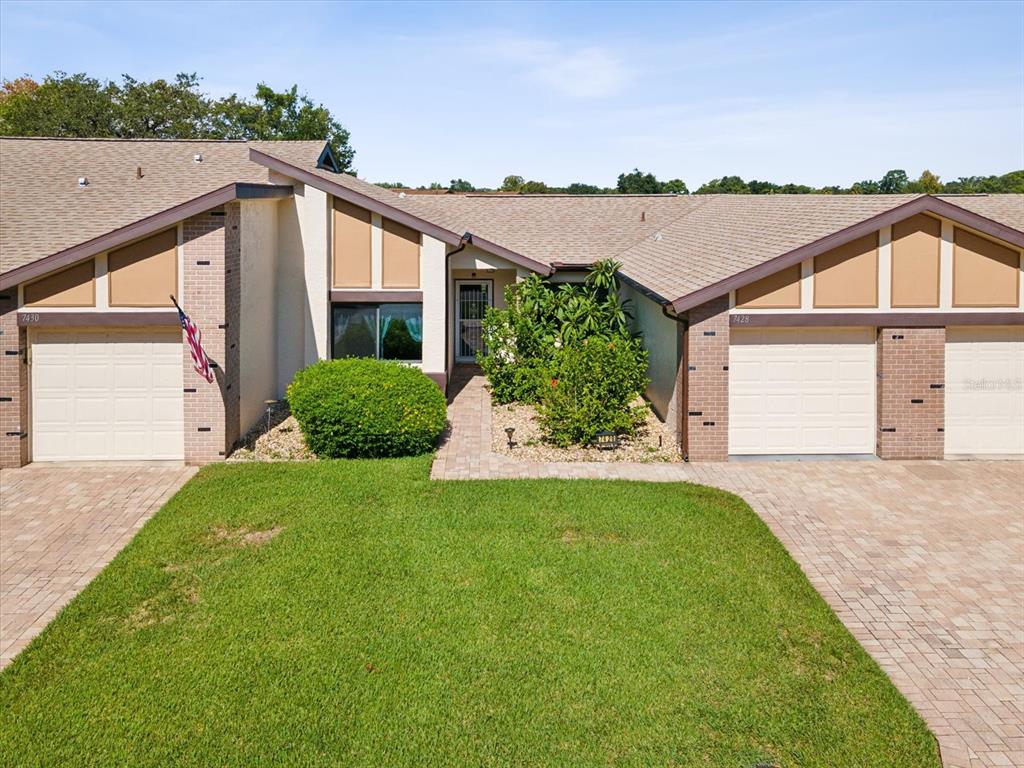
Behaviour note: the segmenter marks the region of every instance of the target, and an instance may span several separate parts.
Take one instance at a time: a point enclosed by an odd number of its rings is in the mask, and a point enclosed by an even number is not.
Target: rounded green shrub
[[[309,448],[321,458],[392,457],[422,454],[432,450],[445,427],[446,419],[446,400],[438,386],[418,369],[396,363],[364,358],[319,361],[298,372],[286,392],[287,401],[302,430]]]

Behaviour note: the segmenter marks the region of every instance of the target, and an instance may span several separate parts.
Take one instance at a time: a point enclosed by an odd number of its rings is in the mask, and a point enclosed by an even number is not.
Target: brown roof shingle
[[[623,262],[622,274],[666,301],[678,299],[914,200],[922,196],[738,195],[734,196],[608,195],[587,196],[401,195],[351,176],[315,168],[324,142],[148,141],[0,138],[0,275],[235,183],[270,183],[272,174],[251,149],[459,236],[465,231],[541,264],[583,265],[611,257]],[[1024,233],[1024,195],[939,196],[944,201]],[[90,181],[84,189],[76,183],[82,175]],[[202,153],[202,163],[193,162],[195,153]]]
[[[267,183],[267,170],[247,160],[249,143],[232,141],[141,141],[71,139],[4,138],[0,140],[0,274],[61,251],[236,182]],[[89,185],[79,188],[78,178],[87,177]],[[302,142],[313,145],[318,154],[323,142]],[[194,162],[193,155],[202,154],[202,162]]]

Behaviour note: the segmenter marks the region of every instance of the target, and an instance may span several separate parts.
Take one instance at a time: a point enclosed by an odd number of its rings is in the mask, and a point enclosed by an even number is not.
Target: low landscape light
[[[510,449],[514,448],[513,437],[515,431],[515,427],[506,427],[504,431],[507,435],[508,447]]]

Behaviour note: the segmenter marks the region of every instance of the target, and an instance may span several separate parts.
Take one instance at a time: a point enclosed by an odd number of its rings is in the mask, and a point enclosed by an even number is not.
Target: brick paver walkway
[[[53,465],[35,464],[19,469],[0,470],[0,668],[7,665],[80,590],[123,548],[147,519],[194,474],[195,468],[149,465]]]
[[[923,716],[939,740],[945,767],[1024,766],[1024,461],[965,462],[734,462],[718,464],[544,464],[519,461],[490,452],[490,402],[481,377],[470,374],[455,378],[449,416],[454,428],[438,452],[431,474],[436,479],[546,477],[698,482],[731,490],[746,499],[779,538],[835,612]]]

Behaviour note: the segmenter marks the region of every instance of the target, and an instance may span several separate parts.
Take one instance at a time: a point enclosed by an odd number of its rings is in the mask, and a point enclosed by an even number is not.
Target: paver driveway
[[[123,548],[147,519],[195,473],[195,468],[148,465],[53,465],[37,464],[18,469],[0,470],[0,669],[4,666]]]
[[[938,736],[945,767],[1024,766],[1024,461],[934,462],[830,461],[806,462],[734,462],[715,464],[546,464],[516,461],[490,451],[490,401],[480,376],[471,376],[460,384],[448,412],[453,429],[436,457],[431,476],[438,479],[521,477],[575,477],[698,482],[731,490],[746,499],[778,537],[844,623],[885,670]]]

